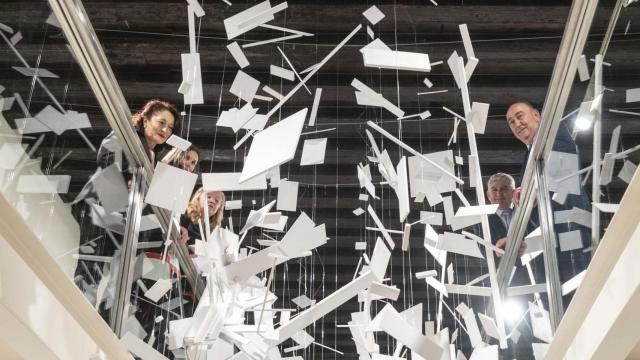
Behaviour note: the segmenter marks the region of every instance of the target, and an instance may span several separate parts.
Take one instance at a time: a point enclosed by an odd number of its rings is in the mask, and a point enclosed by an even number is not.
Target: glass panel
[[[2,194],[11,202],[62,269],[76,284],[105,320],[109,320],[119,273],[122,265],[120,249],[122,245],[131,176],[128,159],[122,153],[120,142],[114,136],[78,65],[66,44],[65,38],[46,1],[27,1],[4,4],[0,21],[14,32],[3,28],[0,61],[3,109],[0,119],[0,157],[3,164],[0,174]]]

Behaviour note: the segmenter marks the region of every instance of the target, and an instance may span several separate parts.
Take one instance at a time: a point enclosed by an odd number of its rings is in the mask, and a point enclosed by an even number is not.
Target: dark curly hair
[[[180,135],[181,116],[177,109],[173,105],[168,102],[157,99],[152,99],[147,102],[140,110],[133,115],[132,119],[132,123],[138,132],[143,132],[144,128],[144,120],[150,120],[153,115],[159,112],[166,110],[172,114],[174,118],[174,125],[172,133],[178,135]]]

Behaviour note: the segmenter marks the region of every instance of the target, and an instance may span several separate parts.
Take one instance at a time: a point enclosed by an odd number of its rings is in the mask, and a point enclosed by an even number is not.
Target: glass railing
[[[327,160],[326,174],[294,164],[271,174],[270,184],[253,191],[227,191],[228,210],[224,225],[216,230],[190,216],[197,210],[174,206],[198,188],[198,168],[212,173],[241,172],[246,152],[230,150],[243,137],[222,126],[211,132],[218,115],[235,108],[237,97],[228,95],[224,76],[236,76],[223,62],[202,68],[222,78],[213,91],[223,91],[215,106],[183,104],[181,76],[165,70],[174,64],[175,47],[189,47],[188,37],[157,33],[147,22],[114,26],[103,3],[85,3],[87,20],[92,23],[115,80],[122,103],[108,102],[109,94],[95,94],[99,76],[89,74],[86,59],[78,60],[79,50],[64,36],[46,1],[13,6],[1,14],[2,32],[0,71],[3,75],[0,126],[1,191],[88,300],[121,338],[129,333],[164,355],[183,356],[186,349],[201,350],[217,340],[202,337],[206,329],[199,329],[199,338],[182,333],[191,321],[213,321],[214,306],[234,306],[241,309],[231,315],[219,345],[232,354],[234,344],[246,352],[268,346],[256,333],[261,325],[278,330],[304,309],[366,274],[376,239],[385,226],[397,241],[387,279],[403,289],[397,301],[389,301],[401,312],[419,303],[433,333],[447,327],[459,340],[431,334],[469,356],[481,342],[502,346],[501,355],[527,359],[550,343],[557,327],[635,170],[634,145],[627,140],[625,128],[636,129],[639,110],[629,99],[638,99],[635,56],[639,37],[629,29],[627,7],[612,18],[612,4],[599,4],[566,104],[553,130],[555,141],[547,141],[547,159],[538,162],[528,184],[538,192],[522,191],[531,217],[488,218],[489,230],[517,220],[526,245],[510,252],[515,267],[506,269],[506,258],[488,258],[494,249],[482,236],[482,223],[468,228],[464,219],[456,223],[452,210],[488,201],[471,187],[472,171],[485,187],[494,167],[516,176],[517,171],[502,164],[510,142],[499,135],[490,147],[479,133],[480,157],[457,118],[461,142],[449,130],[451,110],[445,114],[442,100],[422,104],[413,96],[401,105],[414,116],[396,129],[420,137],[385,135],[377,129],[393,127],[397,117],[381,120],[377,111],[348,105],[333,85],[348,72],[350,84],[354,73],[338,56],[330,67],[336,78],[316,80],[325,86],[323,120],[339,130],[327,137],[336,159]],[[285,232],[302,216],[291,211],[287,220],[278,209],[255,212],[279,197],[282,186],[300,186],[292,209],[310,214],[317,226],[326,221],[326,231],[336,242],[300,256],[294,266],[275,267],[287,256],[275,252],[263,257],[248,281],[236,281],[242,267],[252,268],[250,259],[233,266],[233,260],[256,254],[283,241]],[[173,114],[175,134],[206,148],[201,166],[189,167],[194,154],[163,160],[171,147],[147,155],[150,134],[123,131],[134,129],[130,117],[152,97],[168,98],[180,105],[181,115]],[[371,350],[374,337],[351,330],[367,325],[366,309],[372,317],[385,306],[361,292],[358,305],[338,307],[326,322],[320,318],[310,333],[325,341],[331,358],[336,348],[362,352],[362,345],[340,340],[360,336]],[[390,140],[426,154],[453,149],[450,158],[436,161],[466,182],[463,186],[447,180],[443,189],[433,185],[441,170],[412,173],[419,156],[408,160],[411,214],[399,226],[397,196],[388,186],[397,186],[399,167],[385,168],[385,156],[397,162],[402,155]],[[225,236],[244,245],[217,263],[208,257],[204,238]],[[443,259],[442,241],[471,241],[484,251],[474,259],[450,246],[448,258]],[[382,93],[396,93],[387,84],[401,81],[371,69],[355,74],[378,84]],[[478,314],[485,336],[469,334],[467,305]],[[383,200],[376,202],[359,187],[369,179]],[[156,47],[142,58],[135,53],[136,46],[156,41]],[[27,6],[40,15],[13,23]],[[220,283],[214,263],[234,275]],[[246,221],[260,226],[235,238]],[[543,114],[553,113],[542,104],[543,91],[534,106]],[[357,125],[340,123],[327,109],[352,120]],[[292,101],[281,108],[285,114],[303,107]],[[313,45],[317,62],[330,51]],[[442,116],[423,123],[426,108]],[[292,89],[274,81],[271,94]],[[370,166],[357,179],[354,174],[359,162]],[[541,36],[536,42],[560,41],[559,36]],[[140,11],[154,11],[150,2],[139,2]],[[381,336],[376,339],[390,349],[395,342]],[[434,50],[447,65],[448,50]],[[320,340],[314,350],[300,349],[302,354],[319,354]],[[174,8],[183,11],[186,34],[187,3]],[[426,134],[427,127],[440,137],[432,142]],[[505,268],[494,275],[490,260]],[[280,177],[289,179],[276,191],[275,183]],[[388,156],[372,152],[375,142]],[[199,298],[206,283],[205,301],[199,306]],[[613,18],[613,37],[605,36]],[[199,33],[197,39],[218,39],[217,34],[206,37]],[[123,111],[116,117],[111,110],[120,106]],[[142,92],[140,86],[154,89],[157,93]],[[366,120],[379,121],[377,127],[366,125]],[[459,97],[459,85],[448,89]],[[426,87],[421,76],[414,86]],[[515,232],[503,226],[504,237]],[[468,109],[451,107],[462,115]],[[120,12],[127,4],[114,3]],[[426,235],[415,229],[426,225]],[[266,216],[278,222],[264,224]],[[302,343],[307,334],[295,334]],[[230,296],[245,297],[232,303]],[[555,53],[546,60],[550,68]],[[480,90],[471,97],[480,100]]]

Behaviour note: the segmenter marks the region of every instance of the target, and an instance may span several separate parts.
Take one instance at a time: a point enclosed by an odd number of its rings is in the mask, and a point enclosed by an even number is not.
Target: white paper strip
[[[240,183],[239,180],[242,173],[202,173],[202,182],[205,191],[238,191],[259,190],[263,190],[267,189],[266,177],[264,175],[255,177],[247,181]]]
[[[295,77],[293,71],[277,66],[273,65],[270,65],[270,74],[290,81],[293,81]]]
[[[227,44],[227,48],[236,62],[240,67],[242,69],[246,67],[250,64],[248,60],[240,47],[237,42],[234,41],[234,42],[228,45]]]
[[[316,121],[317,113],[322,92],[322,88],[316,88],[314,98],[314,100],[308,124],[310,126],[314,126]]]
[[[580,81],[583,82],[590,79],[589,71],[588,66],[585,55],[583,53],[580,58],[578,64],[578,72]]]
[[[626,103],[636,102],[640,101],[640,88],[635,88],[633,89],[627,89],[626,92]]]
[[[364,66],[369,67],[387,69],[404,70],[422,72],[431,72],[431,67],[428,55],[419,53],[399,51],[374,49],[367,49],[362,51],[363,55]]]

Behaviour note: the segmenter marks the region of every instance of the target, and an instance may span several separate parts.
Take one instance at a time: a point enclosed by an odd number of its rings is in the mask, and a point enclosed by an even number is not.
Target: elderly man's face
[[[508,124],[514,136],[527,145],[531,145],[536,135],[540,121],[540,115],[537,110],[524,103],[514,103],[509,108],[506,114]]]
[[[510,208],[512,201],[513,192],[513,188],[509,180],[505,178],[499,178],[489,183],[486,196],[489,200],[491,204],[498,204],[501,210],[505,209]]]

